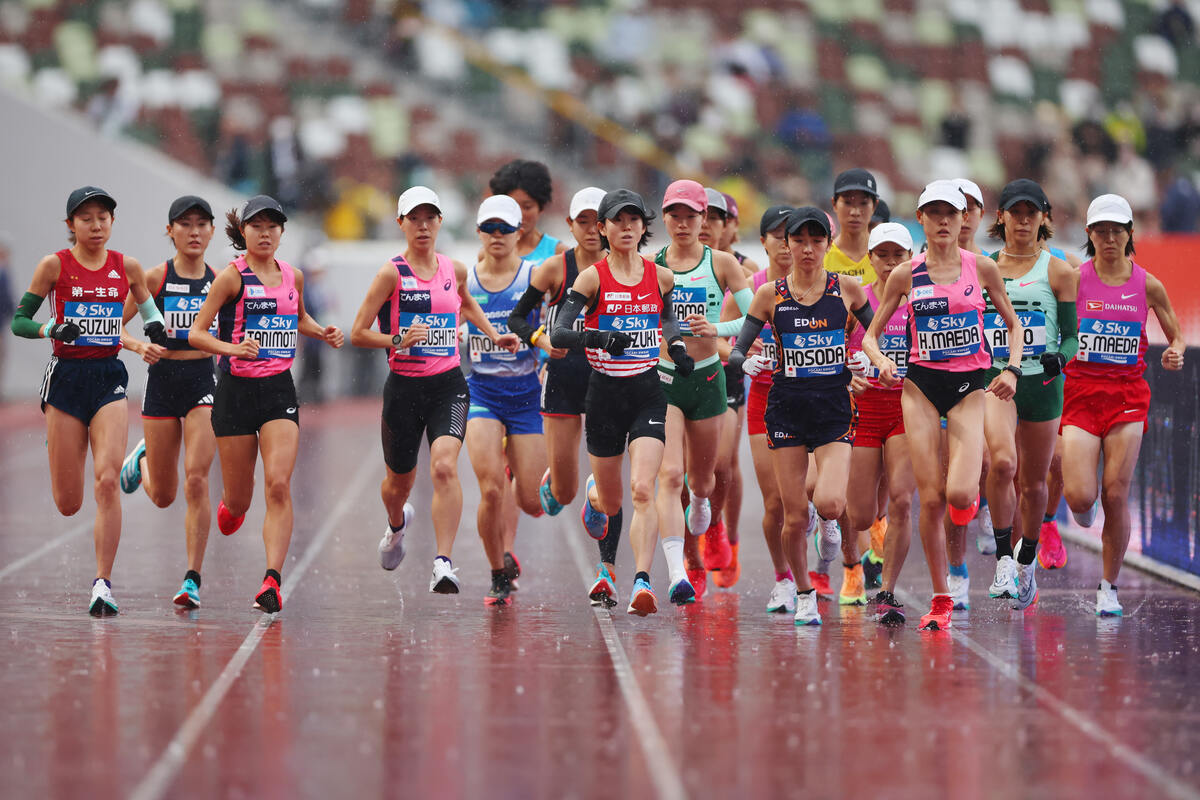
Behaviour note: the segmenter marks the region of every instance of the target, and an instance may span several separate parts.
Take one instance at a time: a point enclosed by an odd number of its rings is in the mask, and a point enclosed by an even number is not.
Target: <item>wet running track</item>
[[[443,597],[427,591],[433,549],[427,476],[413,492],[417,513],[406,560],[394,574],[379,569],[375,548],[383,525],[377,401],[305,408],[294,490],[296,529],[284,578],[285,611],[272,621],[249,608],[263,572],[261,495],[238,534],[210,536],[200,611],[176,612],[170,602],[184,571],[183,503],[160,511],[141,493],[124,498],[124,531],[113,581],[120,617],[94,621],[85,611],[93,569],[90,499],[76,518],[58,517],[50,498],[41,418],[33,405],[0,409],[0,527],[0,633],[3,637],[0,796],[30,797],[553,797],[1111,797],[1200,798],[1200,632],[1198,595],[1127,569],[1121,579],[1124,620],[1099,620],[1092,614],[1099,560],[1076,546],[1064,571],[1039,573],[1041,603],[1023,616],[986,597],[993,562],[971,551],[972,611],[955,613],[952,632],[918,633],[914,619],[928,607],[929,583],[916,545],[901,581],[911,620],[904,630],[883,629],[866,610],[822,602],[823,628],[796,629],[789,616],[763,612],[773,578],[759,531],[758,491],[748,482],[743,516],[742,579],[733,591],[711,590],[699,604],[644,619],[592,609],[585,598],[596,554],[572,507],[555,519],[522,519],[517,548],[524,571],[513,607],[485,608],[488,570],[473,526],[476,496],[470,479],[455,558],[464,593]],[[617,580],[624,599],[630,584],[632,555],[623,541]],[[653,578],[665,601],[666,573],[660,551]],[[471,475],[464,451],[459,472]]]

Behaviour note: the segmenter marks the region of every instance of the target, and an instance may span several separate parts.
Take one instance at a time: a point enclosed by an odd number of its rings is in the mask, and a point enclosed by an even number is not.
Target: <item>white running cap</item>
[[[415,186],[408,189],[399,196],[397,210],[398,217],[405,217],[420,205],[432,205],[440,214],[442,210],[439,196],[431,189],[424,186]]]
[[[477,216],[477,226],[491,219],[498,219],[514,227],[520,227],[522,222],[522,211],[516,200],[507,194],[489,196],[484,199],[479,208]]]
[[[966,209],[966,200],[964,194],[954,180],[935,180],[926,186],[918,199],[917,208],[921,209],[927,204],[938,201],[946,202],[961,211]]]
[[[872,251],[879,245],[886,242],[897,243],[907,250],[913,251],[913,241],[910,233],[906,227],[900,223],[886,222],[878,225],[869,233],[868,252]]]
[[[1126,199],[1116,194],[1105,194],[1095,198],[1088,207],[1085,224],[1089,227],[1099,222],[1110,221],[1122,224],[1129,224],[1133,219],[1133,214],[1130,206]]]
[[[974,182],[968,179],[962,178],[957,178],[952,181],[967,196],[975,199],[981,207],[984,207],[984,202],[982,192],[979,186]]]
[[[600,203],[606,193],[603,189],[592,186],[579,190],[572,198],[569,208],[569,217],[573,220],[582,212],[588,210],[598,211]]]

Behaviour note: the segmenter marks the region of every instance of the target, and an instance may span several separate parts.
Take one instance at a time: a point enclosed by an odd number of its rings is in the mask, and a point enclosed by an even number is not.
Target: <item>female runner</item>
[[[556,238],[540,231],[538,225],[541,215],[552,199],[552,183],[550,174],[546,166],[540,162],[516,159],[500,167],[489,181],[489,189],[493,195],[508,195],[517,202],[522,211],[522,228],[517,250],[520,257],[539,264],[548,258],[567,249],[565,244]]]
[[[299,442],[299,404],[290,370],[301,334],[340,348],[345,337],[337,326],[322,326],[304,310],[302,272],[276,257],[287,218],[278,201],[262,194],[248,200],[241,210],[227,212],[225,232],[240,255],[218,274],[190,329],[189,342],[193,348],[218,355],[219,371],[211,415],[222,469],[223,497],[217,509],[218,528],[228,536],[241,526],[253,495],[255,461],[262,452],[266,506],[263,530],[267,569],[253,607],[270,614],[282,609],[281,574],[294,526],[290,488]],[[215,320],[219,331],[216,337],[209,331]]]

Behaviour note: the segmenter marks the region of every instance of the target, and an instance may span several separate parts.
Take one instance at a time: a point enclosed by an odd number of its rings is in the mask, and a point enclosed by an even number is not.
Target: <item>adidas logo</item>
[[[114,279],[118,279],[121,277],[115,269],[111,269],[107,277]]]
[[[196,404],[202,406],[207,405],[213,405],[213,394],[207,394],[201,398]]]
[[[124,394],[125,392],[125,388],[121,386],[118,386],[114,388],[114,394]]]

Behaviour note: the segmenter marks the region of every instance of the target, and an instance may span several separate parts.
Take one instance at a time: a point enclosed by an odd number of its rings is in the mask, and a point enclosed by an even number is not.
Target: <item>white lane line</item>
[[[614,670],[634,728],[642,748],[644,760],[659,797],[671,800],[682,800],[688,796],[678,769],[673,760],[664,738],[656,723],[649,705],[639,686],[628,657],[617,636],[609,611],[596,606],[594,613],[613,665]],[[565,536],[585,588],[590,587],[592,581],[591,566],[573,530]]]
[[[974,640],[969,634],[952,626],[950,632],[955,640],[962,643],[977,656],[995,669],[999,674],[1030,694],[1039,702],[1086,736],[1098,743],[1113,757],[1157,787],[1168,797],[1180,800],[1200,800],[1200,791],[1176,779],[1162,767],[1126,745],[1102,726],[1034,681],[1023,675],[1019,669]],[[907,605],[919,608],[919,601],[910,593],[897,590],[895,594]]]
[[[275,615],[263,615],[255,624],[225,667],[197,705],[192,710],[155,764],[130,795],[131,800],[156,800],[165,796],[189,753],[201,736],[226,694],[236,681],[264,635],[275,619]],[[303,575],[337,528],[343,516],[355,505],[358,496],[377,467],[374,461],[368,459],[363,461],[350,484],[287,580],[285,598],[296,592]]]
[[[92,529],[94,525],[93,521],[83,522],[45,543],[34,551],[12,562],[0,570],[0,581],[19,571],[29,564],[55,549],[64,543]]]

